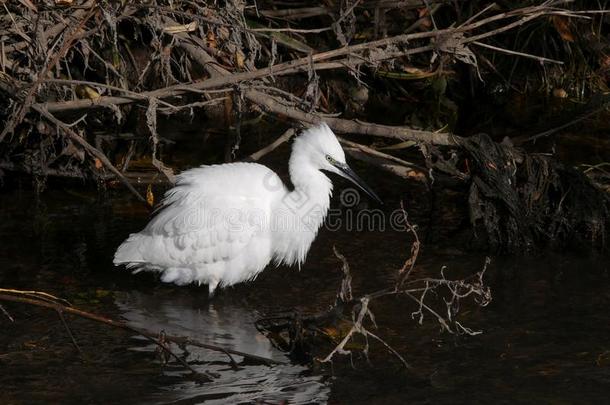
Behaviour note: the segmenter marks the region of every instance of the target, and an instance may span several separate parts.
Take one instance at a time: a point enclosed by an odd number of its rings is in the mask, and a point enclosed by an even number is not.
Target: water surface
[[[152,344],[136,336],[84,320],[69,318],[69,323],[86,357],[81,359],[56,316],[48,311],[11,304],[5,305],[17,322],[0,317],[1,402],[7,403],[58,402],[125,403],[250,403],[258,401],[300,403],[386,403],[522,402],[591,403],[606,400],[610,391],[610,290],[607,259],[591,254],[549,254],[536,258],[495,257],[486,277],[493,290],[493,303],[486,308],[464,305],[461,319],[465,325],[484,332],[480,335],[456,337],[440,332],[437,322],[429,318],[420,326],[411,317],[412,303],[391,297],[372,304],[379,328],[376,332],[404,356],[418,372],[408,373],[383,347],[373,344],[369,363],[357,355],[337,361],[332,369],[296,364],[270,344],[252,325],[257,318],[296,308],[310,314],[330,307],[341,281],[340,264],[331,251],[334,244],[350,261],[356,294],[373,291],[389,285],[409,252],[409,235],[389,230],[372,232],[321,231],[302,270],[269,267],[256,281],[223,290],[210,302],[205,288],[168,286],[147,275],[132,275],[111,265],[113,251],[127,234],[138,230],[147,222],[147,214],[126,196],[113,193],[105,197],[82,192],[79,187],[47,190],[38,200],[26,187],[17,187],[0,194],[0,286],[46,291],[66,298],[82,309],[126,320],[133,326],[184,336],[281,361],[281,365],[271,367],[235,358],[239,366],[235,371],[225,354],[189,347],[185,359],[197,369],[217,374],[211,383],[194,382],[176,362],[163,365]],[[480,270],[484,257],[463,250],[468,241],[431,238],[424,245],[415,275],[435,275],[446,264],[448,277],[459,277]],[[395,208],[399,201],[391,196],[386,206]],[[426,223],[427,219],[415,217],[414,221]],[[415,200],[412,211],[419,211]]]

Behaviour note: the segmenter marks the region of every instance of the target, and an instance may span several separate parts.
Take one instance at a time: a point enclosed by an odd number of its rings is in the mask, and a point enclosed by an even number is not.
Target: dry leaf
[[[217,29],[218,35],[219,36],[221,40],[225,41],[229,39],[230,35],[230,32],[228,28],[224,26],[222,26]]]
[[[163,28],[163,32],[170,34],[174,34],[195,31],[197,28],[197,24],[194,20],[192,23],[181,25],[176,25],[165,27]]]
[[[148,205],[152,207],[154,204],[154,195],[152,189],[152,184],[149,184],[147,188],[146,195],[146,200],[148,204]]]
[[[552,93],[554,97],[559,98],[567,98],[568,96],[568,94],[564,89],[560,88],[555,88]]]
[[[92,87],[85,85],[78,85],[80,86],[76,86],[75,90],[77,94],[80,98],[87,98],[93,100],[97,100],[100,96],[99,92]]]
[[[421,69],[416,67],[408,66],[404,66],[403,69],[406,72],[412,74],[421,74],[426,73]]]
[[[103,165],[100,159],[99,158],[95,158],[94,161],[95,168],[99,170],[100,169],[104,166]]]
[[[62,150],[61,155],[69,156],[78,160],[82,162],[85,160],[85,151],[81,148],[76,146],[71,142],[69,141],[64,149]]]
[[[20,3],[28,8],[32,11],[36,13],[37,13],[37,7],[29,0],[19,0]]]
[[[424,29],[430,29],[432,26],[432,22],[430,18],[427,17],[423,19],[420,24],[420,27]]]
[[[407,176],[412,179],[422,182],[426,181],[426,176],[423,172],[411,170],[407,172]]]
[[[574,42],[575,40],[574,36],[571,31],[570,26],[569,19],[565,17],[559,16],[553,16],[552,19],[555,28],[558,32],[563,40],[569,42]]]
[[[73,4],[73,0],[55,0],[55,5],[58,6],[62,6],[60,7],[66,6],[70,6]]]
[[[235,58],[237,67],[241,69],[242,69],[246,66],[244,64],[245,60],[245,56],[241,50],[237,50],[235,53]]]
[[[328,337],[334,340],[339,341],[345,337],[350,331],[353,325],[351,322],[343,320],[339,320],[336,325],[323,326],[321,329]]]
[[[208,46],[211,48],[216,49],[217,47],[216,37],[213,31],[208,31],[208,33],[206,35],[207,43],[208,41]]]
[[[598,355],[596,362],[597,366],[602,367],[606,367],[610,366],[610,350],[607,350]]]
[[[121,59],[119,54],[117,50],[116,49],[112,52],[112,56],[113,66],[118,69],[119,69],[121,65]]]

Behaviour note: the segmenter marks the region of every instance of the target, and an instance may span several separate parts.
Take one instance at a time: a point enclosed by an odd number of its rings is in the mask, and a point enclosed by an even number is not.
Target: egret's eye
[[[334,161],[334,160],[330,155],[326,155],[326,159],[329,163],[333,163]]]

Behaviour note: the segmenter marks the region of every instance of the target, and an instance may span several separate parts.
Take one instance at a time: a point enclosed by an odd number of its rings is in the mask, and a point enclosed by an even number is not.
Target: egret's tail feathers
[[[142,255],[142,246],[145,242],[146,236],[138,234],[131,234],[128,239],[121,244],[115,253],[113,262],[115,266],[124,265],[129,269],[139,267],[146,262],[145,258]]]
[[[230,286],[243,281],[253,280],[265,267],[271,258],[270,247],[270,241],[266,241],[267,245],[258,244],[250,251],[242,252],[229,259],[225,258],[222,251],[210,252],[209,247],[204,247],[198,250],[190,245],[186,245],[182,248],[176,244],[176,238],[167,237],[142,233],[131,234],[117,249],[113,261],[115,266],[123,265],[134,273],[145,271],[158,272],[162,282],[184,285],[194,283],[208,285],[211,297],[217,288]],[[259,254],[261,246],[266,254]],[[189,262],[184,263],[186,254]],[[227,246],[220,244],[220,249]]]
[[[114,261],[114,266],[125,265],[127,269],[135,273],[143,271],[155,271],[161,273],[161,281],[168,283],[174,283],[178,285],[184,285],[200,280],[196,270],[172,265],[169,263],[159,263],[163,258],[159,257],[160,253],[157,240],[153,237],[137,233],[132,235],[120,245],[115,254]]]

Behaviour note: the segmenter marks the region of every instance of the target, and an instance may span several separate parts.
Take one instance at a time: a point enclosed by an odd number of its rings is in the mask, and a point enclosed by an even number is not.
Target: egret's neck
[[[291,155],[289,163],[289,170],[291,181],[295,189],[293,192],[305,193],[308,198],[318,203],[327,210],[330,202],[330,198],[332,191],[332,183],[329,178],[311,163],[306,153],[299,153],[299,150],[295,150]]]
[[[298,150],[293,150],[289,163],[289,169],[291,180],[294,186],[294,190],[287,193],[277,208],[277,217],[282,219],[287,226],[282,231],[277,233],[278,236],[275,241],[276,251],[276,261],[290,265],[303,263],[312,243],[328,212],[332,190],[332,184],[329,178],[310,162],[307,155]]]

